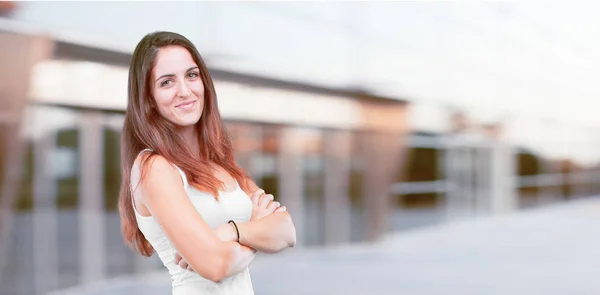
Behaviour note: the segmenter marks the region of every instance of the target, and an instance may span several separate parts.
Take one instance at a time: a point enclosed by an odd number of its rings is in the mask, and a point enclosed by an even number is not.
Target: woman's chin
[[[175,124],[181,127],[187,127],[195,125],[199,121],[200,117],[200,115],[195,115],[187,114],[189,115],[181,116],[175,120],[174,121]]]

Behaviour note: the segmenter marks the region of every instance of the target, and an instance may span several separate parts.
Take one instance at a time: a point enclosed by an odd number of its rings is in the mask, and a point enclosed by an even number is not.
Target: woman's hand
[[[260,219],[266,216],[275,212],[281,212],[286,211],[285,206],[280,207],[280,203],[273,200],[274,198],[272,194],[265,194],[264,190],[260,189],[254,193],[251,197],[253,207],[252,212],[251,221]]]

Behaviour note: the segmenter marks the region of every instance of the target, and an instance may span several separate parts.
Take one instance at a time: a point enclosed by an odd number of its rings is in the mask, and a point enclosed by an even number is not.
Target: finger
[[[266,195],[261,196],[260,203],[260,207],[266,208],[273,199],[273,196],[268,194],[264,194]]]
[[[252,197],[259,197],[265,193],[266,192],[262,189],[260,189],[256,191],[252,194]]]
[[[280,203],[276,201],[272,201],[272,203],[271,201],[267,207],[267,210],[273,212],[278,208],[280,207]]]
[[[264,190],[260,189],[259,189],[252,194],[251,198],[253,205],[257,205],[259,202],[259,198],[264,194]]]
[[[283,212],[287,211],[287,208],[284,206],[282,206],[278,208],[274,211],[277,212]]]
[[[264,206],[265,207],[267,206],[269,202],[273,201],[274,198],[273,195],[269,194],[264,194],[266,195],[262,195],[260,201],[260,206]]]
[[[179,264],[179,263],[182,259],[182,257],[178,254],[180,253],[176,253],[175,256],[175,263],[178,264]]]
[[[187,262],[184,260],[180,260],[182,261],[179,261],[178,265],[183,269],[186,269],[188,266]]]

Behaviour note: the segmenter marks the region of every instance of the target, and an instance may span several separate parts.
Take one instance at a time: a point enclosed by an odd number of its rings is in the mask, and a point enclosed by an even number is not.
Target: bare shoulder
[[[160,155],[156,154],[147,153],[143,153],[135,160],[132,171],[136,170],[139,172],[145,169],[149,172],[158,173],[165,171],[176,171],[174,167],[170,164],[166,158]]]
[[[145,198],[153,194],[148,194],[148,189],[152,189],[157,185],[166,187],[177,186],[181,186],[181,180],[179,174],[174,166],[164,157],[160,155],[148,153],[144,153],[135,160],[132,168],[130,181],[135,196]],[[135,192],[142,187],[144,193]]]

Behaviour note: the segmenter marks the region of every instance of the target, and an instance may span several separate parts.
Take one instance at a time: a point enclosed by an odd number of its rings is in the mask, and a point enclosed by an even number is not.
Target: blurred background
[[[238,161],[259,185],[288,207],[296,224],[299,246],[274,257],[259,256],[251,267],[257,294],[446,294],[450,285],[461,294],[534,294],[540,279],[557,294],[598,294],[600,285],[584,285],[593,280],[595,251],[598,241],[597,196],[600,190],[600,130],[598,77],[600,73],[600,5],[593,2],[496,1],[392,2],[26,2],[0,1],[0,295],[62,294],[169,294],[169,279],[157,258],[143,259],[124,246],[116,207],[120,182],[120,136],[126,104],[128,64],[135,45],[147,33],[159,30],[179,32],[196,44],[213,74],[221,111],[233,140]],[[323,279],[332,273],[337,279]]]

